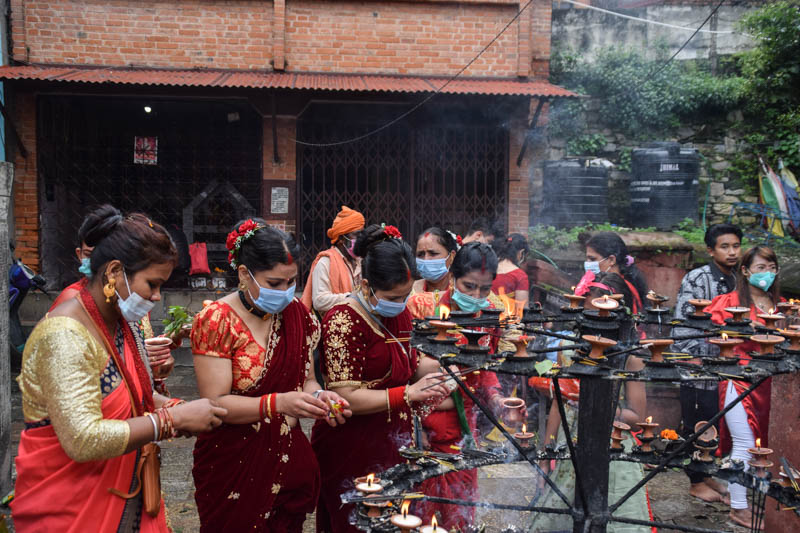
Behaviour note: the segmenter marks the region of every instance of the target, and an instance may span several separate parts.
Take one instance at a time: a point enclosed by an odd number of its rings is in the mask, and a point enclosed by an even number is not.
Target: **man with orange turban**
[[[302,297],[302,301],[309,310],[315,310],[322,316],[335,305],[342,303],[361,281],[360,259],[353,252],[356,235],[365,227],[365,218],[361,213],[343,205],[327,234],[333,244],[330,248],[319,253],[312,264]]]

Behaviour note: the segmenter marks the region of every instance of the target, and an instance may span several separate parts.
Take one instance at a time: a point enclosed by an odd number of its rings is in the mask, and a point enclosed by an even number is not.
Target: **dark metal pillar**
[[[574,520],[573,533],[605,533],[608,519],[608,488],[610,455],[609,448],[614,405],[612,401],[613,382],[609,380],[590,378],[581,379],[578,415],[578,433],[576,469],[583,477],[583,484],[587,501],[575,505],[579,509],[586,509],[586,514],[581,514]],[[580,499],[580,495],[576,493],[576,499]]]

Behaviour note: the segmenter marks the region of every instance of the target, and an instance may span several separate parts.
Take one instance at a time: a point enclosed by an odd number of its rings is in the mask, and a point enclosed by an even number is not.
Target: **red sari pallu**
[[[210,432],[198,436],[194,451],[194,467],[192,471],[196,488],[195,497],[201,524],[201,532],[253,531],[270,532],[301,531],[307,513],[313,512],[319,494],[319,469],[309,442],[298,424],[291,428],[285,415],[273,414],[272,418],[244,424],[225,424]],[[219,301],[209,305],[196,317],[192,332],[192,346],[194,354],[232,359],[233,372],[232,393],[250,397],[301,390],[311,367],[311,354],[318,338],[319,327],[315,319],[299,300],[295,300],[281,313],[274,315],[271,329],[266,340],[266,350],[258,344],[242,320],[228,304]]]
[[[323,421],[317,421],[313,429],[312,442],[320,467],[322,478],[322,489],[317,510],[317,531],[329,533],[358,532],[359,530],[349,524],[349,515],[355,509],[353,505],[341,505],[340,495],[353,488],[353,479],[371,473],[377,473],[403,461],[398,452],[399,447],[411,444],[412,426],[410,410],[406,407],[399,411],[383,411],[366,415],[353,415],[343,426],[331,427]],[[323,366],[327,374],[328,388],[335,391],[337,387],[351,386],[380,390],[407,385],[417,369],[417,356],[409,350],[408,340],[412,327],[411,316],[408,310],[393,318],[372,318],[352,296],[346,303],[335,306],[327,313],[323,322]],[[383,325],[402,343],[402,347],[380,328],[375,320],[382,320]]]
[[[766,380],[740,402],[746,411],[748,424],[752,430],[754,438],[761,438],[761,446],[768,447],[768,434],[771,399],[771,389],[772,377]],[[725,324],[724,319],[734,316],[723,309],[730,307],[740,307],[738,292],[734,291],[714,298],[711,305],[703,310],[712,314],[711,320],[716,324]],[[760,350],[758,344],[749,340],[734,347],[735,356],[741,358],[739,365],[746,365],[750,359],[749,352]],[[720,449],[723,454],[729,453],[732,445],[731,436],[724,417],[719,420],[720,428]],[[724,409],[725,398],[729,381],[719,381],[719,406],[720,410]],[[741,394],[751,385],[747,382],[732,380],[737,395]],[[751,306],[749,318],[752,324],[759,323],[763,325],[764,321],[758,318],[755,306]]]
[[[15,527],[17,532],[94,532],[139,531],[145,533],[163,533],[167,531],[163,502],[160,513],[154,518],[141,511],[141,496],[127,501],[108,492],[112,487],[124,493],[130,492],[136,485],[134,470],[138,457],[138,450],[104,460],[77,462],[66,454],[53,427],[48,420],[39,421],[26,421],[26,428],[21,435],[18,455],[16,459],[17,478],[15,499],[12,504]],[[120,320],[124,338],[124,349],[117,359],[123,363],[119,370],[126,378],[102,399],[101,408],[103,420],[127,420],[133,416],[131,394],[139,409],[153,411],[152,390],[140,349],[128,324]],[[116,350],[115,342],[111,337],[92,297],[84,285],[79,296],[99,333],[106,337],[108,347]],[[46,327],[48,321],[54,321],[62,329],[86,336],[87,346],[97,342],[83,325],[68,317],[45,318],[42,325]],[[133,386],[130,396],[126,386],[126,382]],[[99,390],[102,376],[97,375]],[[108,361],[114,360],[108,355]]]
[[[463,446],[469,442],[461,425],[457,408],[432,412],[421,422],[428,439],[428,448],[436,452],[449,453],[457,453],[456,446]],[[431,496],[455,499],[479,500],[478,490],[477,469],[470,469],[447,474],[426,480],[419,486],[419,491]],[[438,511],[440,518],[439,525],[445,529],[462,528],[474,522],[475,509],[471,507],[423,501],[417,504],[415,512],[429,521],[429,517]],[[486,403],[499,393],[500,385],[497,375],[488,371],[472,372],[463,379],[466,385]],[[471,399],[458,388],[451,395],[460,395],[466,420],[473,440],[478,440],[477,424],[478,408]],[[411,297],[416,318],[422,319],[434,315],[435,303],[431,293],[419,293]],[[488,334],[481,339],[481,344],[489,347],[492,354],[497,351],[499,330],[492,328],[479,328]],[[451,300],[452,290],[448,289],[441,294],[438,304],[454,308],[458,308]],[[466,338],[461,336],[456,344],[461,345],[466,343]]]

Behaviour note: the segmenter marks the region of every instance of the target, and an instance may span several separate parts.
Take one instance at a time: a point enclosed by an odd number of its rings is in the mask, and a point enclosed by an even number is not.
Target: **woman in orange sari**
[[[456,253],[450,271],[454,285],[442,293],[437,304],[477,314],[483,309],[494,307],[488,299],[498,266],[498,258],[489,245],[474,242],[465,245]],[[479,437],[477,429],[478,406],[458,388],[432,412],[422,420],[427,447],[434,451],[454,454],[460,446],[474,446]],[[465,470],[426,480],[419,489],[427,495],[449,498],[474,500],[478,497],[477,470]],[[438,511],[441,525],[444,529],[463,528],[474,521],[474,508],[447,504],[422,502],[417,512],[427,517]],[[488,371],[476,371],[464,377],[465,384],[496,412],[500,410],[502,401],[501,386],[495,373]],[[410,298],[409,307],[415,310],[414,318],[421,319],[433,316],[435,303],[430,293],[417,293]],[[493,352],[497,347],[497,331],[486,330],[487,336],[482,340]],[[462,344],[466,341],[462,336],[457,343]]]
[[[383,470],[402,462],[398,449],[412,442],[412,410],[419,410],[424,403],[440,401],[447,393],[447,388],[440,383],[439,363],[427,358],[420,362],[417,354],[409,348],[409,335],[412,328],[411,317],[406,305],[416,271],[414,256],[397,229],[392,226],[371,225],[360,235],[355,244],[355,253],[362,258],[363,279],[359,288],[347,301],[332,308],[323,320],[323,367],[326,372],[326,386],[348,400],[354,415],[345,425],[333,427],[318,420],[313,429],[312,444],[320,465],[322,486],[317,513],[317,531],[321,533],[358,532],[348,521],[354,505],[341,505],[340,495],[353,487],[354,478]]]
[[[757,315],[775,309],[780,297],[778,258],[772,249],[759,244],[744,254],[737,270],[737,287],[735,291],[717,296],[704,311],[712,313],[712,322],[723,325],[725,320],[733,315],[724,310],[729,307],[749,307],[751,324],[765,324]],[[732,458],[747,462],[752,458],[747,449],[754,447],[756,438],[760,438],[762,446],[768,446],[768,433],[771,398],[771,378],[768,378],[738,405],[728,412],[720,423],[720,447],[723,453],[730,453]],[[747,500],[747,488],[731,482],[728,487],[730,495],[731,508],[730,517],[733,522],[744,527],[751,527],[751,513]],[[732,380],[719,382],[719,404],[721,409],[731,402],[750,385],[745,382]],[[758,350],[758,345],[751,340],[736,346],[734,351],[743,366],[750,360],[749,352]]]
[[[141,338],[129,325],[144,316],[160,298],[160,286],[169,278],[176,260],[176,249],[165,229],[139,213],[123,217],[117,209],[104,205],[96,210],[95,223],[87,230],[86,243],[94,248],[91,257],[92,279],[76,297],[58,306],[35,327],[26,346],[19,382],[22,393],[25,424],[16,460],[17,480],[12,510],[16,531],[115,532],[166,532],[163,502],[156,516],[143,512],[141,488],[135,472],[141,447],[149,442],[206,431],[221,423],[225,410],[205,399],[188,403],[168,399],[153,392]]]
[[[298,248],[290,236],[258,219],[240,223],[228,237],[229,261],[239,278],[239,290],[205,307],[195,318],[191,336],[199,393],[229,410],[221,427],[198,438],[195,448],[193,473],[202,532],[243,531],[261,531],[300,532],[307,514],[314,511],[320,487],[319,469],[309,442],[298,423],[300,418],[324,419],[331,427],[343,423],[350,414],[347,402],[334,392],[322,390],[315,377],[312,358],[320,333],[317,319],[295,296]],[[340,410],[331,411],[331,405],[341,406]]]

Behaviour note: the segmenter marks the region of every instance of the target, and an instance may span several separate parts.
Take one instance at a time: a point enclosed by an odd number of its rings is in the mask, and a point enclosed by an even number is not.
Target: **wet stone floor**
[[[652,511],[655,519],[664,522],[738,533],[745,533],[746,529],[732,526],[727,519],[727,508],[720,504],[708,504],[688,496],[689,482],[682,472],[667,472],[659,475],[648,484]],[[175,533],[191,533],[199,530],[199,522],[194,499],[194,488],[191,473],[194,439],[177,439],[162,445],[162,488],[168,510],[169,521]],[[536,492],[536,475],[528,464],[517,463],[482,468],[479,474],[479,490],[486,500],[498,503],[528,504]],[[189,399],[197,398],[196,384],[190,355],[178,353],[175,371],[167,383],[174,396]],[[522,512],[487,510],[477,510],[475,522],[485,524],[487,532],[498,532],[505,525],[513,525],[523,532],[529,519]],[[13,419],[12,446],[15,454],[23,425],[19,390],[15,381],[12,385]],[[310,515],[304,524],[304,533],[314,532],[314,516]],[[310,424],[306,420],[303,426],[308,434]],[[8,513],[8,509],[4,507],[3,512]]]

